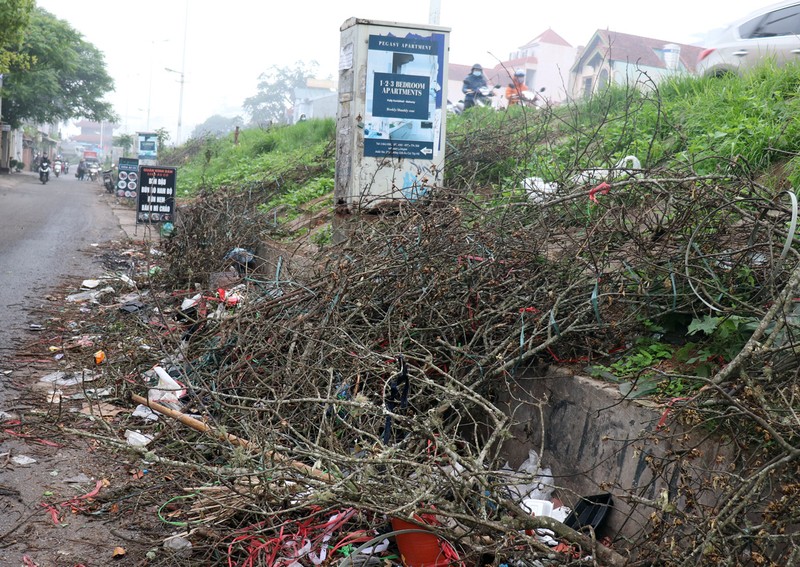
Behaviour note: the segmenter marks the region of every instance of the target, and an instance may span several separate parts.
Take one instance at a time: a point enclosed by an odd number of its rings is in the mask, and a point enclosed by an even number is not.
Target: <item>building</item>
[[[496,97],[497,106],[505,106],[505,101],[502,95],[506,86],[510,83],[515,72],[521,70],[525,72],[525,83],[531,90],[538,91],[544,88],[544,96],[549,102],[557,103],[566,99],[569,93],[569,72],[575,60],[577,50],[551,28],[543,32],[510,54],[508,59],[493,66],[483,66],[488,83],[500,87],[500,96]],[[451,104],[463,99],[461,88],[463,79],[469,74],[472,65],[449,63],[448,68],[448,93]]]
[[[666,77],[694,73],[697,58],[703,47],[688,45],[605,30],[597,30],[575,61],[570,72],[570,86],[571,96],[575,98],[587,97],[610,84],[655,85]]]
[[[338,104],[338,96],[335,82],[327,80],[308,79],[305,87],[294,89],[294,98],[291,116],[291,122],[296,123],[302,120],[317,118],[335,118]]]
[[[544,87],[544,97],[553,104],[566,100],[569,94],[569,83],[570,71],[577,55],[577,48],[573,46],[553,30],[549,28],[510,55],[510,61],[505,65],[523,69],[526,73],[525,83],[531,90],[538,91]]]
[[[97,151],[102,162],[105,156],[110,156],[112,152],[113,140],[113,132],[117,126],[109,122],[95,122],[88,120],[82,120],[74,124],[81,129],[80,134],[73,136],[71,141],[75,141],[82,150]]]

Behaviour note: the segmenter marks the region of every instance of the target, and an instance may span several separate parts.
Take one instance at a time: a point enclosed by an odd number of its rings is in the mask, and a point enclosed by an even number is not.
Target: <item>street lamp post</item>
[[[178,74],[180,77],[179,81],[180,85],[179,98],[179,102],[178,117],[176,139],[176,145],[180,145],[181,141],[182,112],[185,76],[183,71],[178,71],[165,67],[166,71]]]
[[[181,68],[181,70],[179,71],[164,67],[166,71],[178,74],[180,77],[179,107],[178,112],[178,117],[176,137],[176,145],[180,145],[181,141],[182,116],[183,98],[185,78],[186,48],[186,42],[188,26],[188,18],[189,2],[186,0],[185,11],[183,45]]]

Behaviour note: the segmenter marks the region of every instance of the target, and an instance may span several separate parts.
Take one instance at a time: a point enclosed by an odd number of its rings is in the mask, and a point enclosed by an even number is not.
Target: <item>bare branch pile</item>
[[[168,328],[166,357],[138,362],[137,372],[160,363],[188,392],[174,408],[199,417],[208,429],[163,428],[154,451],[162,458],[191,465],[207,477],[202,486],[187,486],[186,532],[217,535],[208,557],[222,552],[234,561],[256,556],[266,565],[269,549],[254,550],[254,537],[262,541],[336,513],[346,515],[350,533],[396,519],[416,521],[433,514],[438,524],[430,527],[471,565],[489,557],[570,564],[576,547],[605,565],[624,564],[624,553],[676,565],[727,557],[778,562],[796,555],[798,439],[796,337],[797,248],[792,238],[797,211],[792,199],[742,175],[698,176],[683,172],[653,170],[618,176],[605,184],[576,182],[549,198],[532,200],[525,194],[474,194],[438,188],[424,205],[349,220],[346,244],[321,249],[310,272],[292,272],[279,261],[240,270],[240,285],[221,292],[205,289],[206,277],[227,267],[222,261],[228,246],[253,245],[264,229],[264,217],[246,212],[248,202],[215,195],[196,203],[170,244],[172,272],[177,281],[196,281],[199,288],[159,301],[159,333]],[[636,546],[617,540],[612,550],[547,518],[530,518],[509,487],[537,480],[504,467],[510,419],[495,403],[524,373],[541,372],[558,360],[608,361],[611,353],[627,350],[646,330],[643,322],[671,315],[750,318],[761,323],[741,355],[708,379],[681,368],[672,373],[701,388],[675,407],[677,422],[704,435],[732,435],[739,444],[727,464],[711,478],[680,453],[651,464],[657,478],[677,478],[669,506],[650,501],[653,522],[641,530]],[[525,529],[550,528],[568,545],[557,554]],[[194,254],[187,253],[199,233],[207,236]],[[141,328],[154,331],[151,318]]]

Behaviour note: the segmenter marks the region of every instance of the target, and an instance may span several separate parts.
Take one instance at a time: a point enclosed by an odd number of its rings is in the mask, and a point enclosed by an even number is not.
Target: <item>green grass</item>
[[[457,186],[461,183],[513,183],[529,176],[536,176],[561,183],[577,170],[590,167],[608,168],[627,155],[636,155],[645,167],[688,167],[700,175],[745,167],[753,171],[762,171],[777,163],[786,161],[800,146],[800,126],[795,118],[800,112],[800,66],[776,67],[766,64],[743,77],[704,78],[682,77],[640,90],[627,86],[613,86],[589,99],[566,104],[536,113],[516,114],[483,109],[448,119],[450,160],[446,169],[446,181]],[[789,164],[790,179],[800,182],[800,168],[795,158]]]
[[[800,126],[795,119],[800,113],[800,65],[779,69],[766,64],[744,77],[730,76],[710,79],[680,78],[641,90],[628,86],[613,86],[592,98],[531,112],[506,112],[475,108],[460,116],[449,116],[445,184],[472,192],[490,192],[493,199],[523,198],[518,181],[532,175],[562,183],[583,167],[610,167],[626,155],[636,155],[644,167],[687,167],[699,174],[743,168],[758,172],[784,161],[791,181],[800,182],[800,160],[790,159],[800,144]],[[278,204],[297,206],[332,190],[334,174],[333,141],[335,137],[334,120],[309,120],[290,126],[242,129],[237,146],[231,137],[201,141],[179,169],[179,195],[185,196],[219,187],[267,188],[281,195],[270,198],[269,207]]]
[[[278,126],[267,129],[255,128],[240,131],[239,145],[234,145],[232,135],[218,139],[207,139],[179,170],[179,192],[181,196],[191,195],[203,189],[213,189],[219,187],[237,187],[246,188],[271,186],[280,191],[302,189],[302,184],[294,182],[304,177],[301,173],[323,168],[332,172],[333,162],[327,151],[333,141],[336,123],[331,119],[306,121],[290,126]],[[333,173],[329,173],[324,177],[331,178]]]

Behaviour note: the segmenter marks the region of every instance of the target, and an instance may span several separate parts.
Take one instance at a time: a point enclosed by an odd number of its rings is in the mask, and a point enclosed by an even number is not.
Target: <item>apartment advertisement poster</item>
[[[137,201],[137,214],[136,219],[137,223],[149,224],[154,223],[172,222],[175,217],[175,204],[176,176],[177,168],[169,167],[140,166],[138,171],[139,183],[139,193]]]
[[[137,198],[138,193],[139,179],[138,171],[139,167],[139,160],[135,158],[128,158],[120,157],[118,163],[118,167],[116,189],[116,196],[126,198]]]
[[[154,132],[137,132],[137,154],[141,164],[146,165],[154,165],[157,163],[158,135]]]
[[[370,157],[396,157],[431,160],[440,150],[443,75],[445,38],[443,34],[434,33],[427,37],[410,33],[403,37],[375,34],[369,36],[367,61],[366,109],[364,123],[364,155]]]

